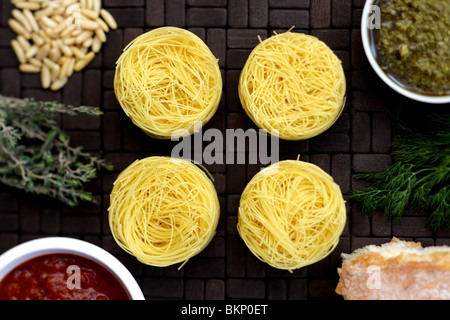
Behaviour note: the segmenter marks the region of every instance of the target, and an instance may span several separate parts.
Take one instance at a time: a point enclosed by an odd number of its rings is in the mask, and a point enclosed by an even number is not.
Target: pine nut
[[[101,0],[93,0],[93,9],[92,7],[93,11],[94,11],[98,14],[100,13],[101,7]]]
[[[49,28],[55,28],[59,25],[54,21],[49,18],[50,17],[44,16],[43,16],[40,20],[43,24]]]
[[[12,15],[16,20],[22,24],[22,25],[26,30],[26,31],[31,33],[32,32],[32,28],[29,21],[28,20],[25,16],[22,11],[15,9],[13,10],[12,11]]]
[[[75,57],[80,60],[83,59],[84,59],[85,55],[79,48],[75,46],[72,46],[70,47]]]
[[[28,60],[29,59],[33,57],[37,54],[38,50],[38,47],[34,45],[26,52],[25,56]]]
[[[22,24],[21,24],[16,20],[11,18],[11,19],[8,20],[8,24],[10,27],[16,34],[21,35],[25,38],[28,39],[32,38],[31,37],[30,33],[28,33]]]
[[[62,41],[64,44],[69,46],[75,44],[76,40],[75,38],[63,38]]]
[[[37,34],[38,33],[33,33],[31,36],[31,38],[37,46],[41,46],[45,43],[44,39]]]
[[[30,10],[23,10],[23,12],[25,16],[28,20],[34,32],[38,32],[40,28],[39,27],[36,21],[36,20]]]
[[[91,0],[87,0],[86,2],[86,6],[90,11],[93,7],[93,1]]]
[[[21,46],[24,51],[25,52],[30,49],[31,45],[28,40],[23,37],[24,36],[19,35],[18,37],[17,35],[17,40]]]
[[[106,36],[103,30],[102,29],[98,29],[95,31],[96,37],[98,37],[101,42],[106,42]]]
[[[93,52],[98,53],[100,50],[102,46],[102,41],[96,36],[93,41],[92,46],[92,51],[95,51]]]
[[[92,51],[90,51],[85,57],[84,59],[80,60],[75,64],[74,69],[76,72],[80,71],[86,67],[94,58],[95,57],[95,53]]]
[[[16,39],[12,39],[14,40],[11,40],[11,45],[19,62],[22,64],[26,62],[26,59],[23,48],[22,47]]]
[[[64,57],[63,59],[62,66],[58,75],[58,78],[61,78],[66,77],[67,71],[68,73],[68,68],[70,64],[70,58],[68,57]]]
[[[117,28],[117,24],[115,20],[111,14],[107,11],[105,9],[101,9],[100,11],[100,15],[109,26],[113,30]]]
[[[47,59],[48,54],[50,50],[50,45],[48,44],[46,44],[41,47],[36,55],[36,59],[42,60],[43,61],[46,57]]]
[[[79,1],[77,0],[65,0],[62,2],[62,6],[64,7],[68,7],[72,5],[77,3]]]
[[[44,58],[43,62],[44,64],[45,65],[49,67],[49,69],[54,71],[57,70],[59,71],[59,66],[53,61],[48,58]]]
[[[102,30],[105,32],[108,32],[109,30],[109,28],[107,24],[100,18],[99,19],[98,17],[97,22]]]
[[[40,3],[36,2],[26,1],[28,2],[19,2],[15,4],[17,8],[23,9],[34,10],[39,10],[41,7]]]
[[[85,41],[83,42],[82,47],[88,48],[92,46],[94,38],[90,37],[92,38],[89,38]]]
[[[95,57],[96,53],[100,52],[103,44],[107,39],[106,34],[111,29],[117,29],[117,24],[113,16],[101,6],[101,0],[10,0],[15,7],[11,12],[12,17],[8,21],[8,25],[17,35],[16,39],[11,40],[10,44],[19,62],[19,68],[20,72],[40,73],[41,84],[44,89],[59,90],[64,87],[73,73],[83,70]]]
[[[50,88],[51,80],[50,70],[47,65],[43,65],[41,71],[41,84],[44,89]]]
[[[61,56],[61,54],[60,50],[56,47],[52,47],[49,52],[49,57],[52,61],[57,62]]]
[[[100,13],[89,9],[87,9],[84,8],[80,10],[81,14],[82,14],[86,17],[90,19],[94,20],[98,19]]]
[[[47,7],[47,8],[37,11],[36,11],[34,15],[35,19],[39,20],[40,19],[44,16],[51,16],[54,11],[54,8],[52,7]]]
[[[91,37],[92,37],[93,33],[92,31],[83,31],[76,39],[76,43],[79,44],[81,44],[86,40]]]
[[[43,65],[42,61],[35,58],[31,58],[27,61],[29,61],[29,63],[37,67],[41,68]]]
[[[80,24],[81,28],[87,30],[97,30],[99,27],[98,23],[94,21],[81,19]]]
[[[52,83],[51,87],[49,88],[53,91],[56,91],[64,87],[68,81],[68,79],[67,77],[63,77],[65,78],[58,79]]]
[[[30,64],[21,64],[19,65],[19,69],[21,72],[28,73],[39,73],[41,70],[42,69],[34,65]]]
[[[66,76],[69,77],[71,77],[74,71],[74,68],[76,61],[73,57],[71,59],[70,57],[70,62],[69,66],[67,70]]]

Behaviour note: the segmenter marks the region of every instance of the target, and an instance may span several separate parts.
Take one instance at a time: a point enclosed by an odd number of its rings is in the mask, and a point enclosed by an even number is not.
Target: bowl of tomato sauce
[[[0,300],[145,300],[144,296],[136,280],[125,266],[114,256],[102,248],[93,244],[79,239],[64,237],[47,237],[28,241],[20,244],[4,252],[0,257]]]

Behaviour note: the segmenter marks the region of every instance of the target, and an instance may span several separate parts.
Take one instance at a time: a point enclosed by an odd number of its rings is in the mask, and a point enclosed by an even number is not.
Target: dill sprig
[[[401,119],[401,112],[397,111],[392,118],[392,124],[399,137],[393,142],[392,147],[393,164],[383,172],[376,173],[360,174],[356,178],[368,181],[369,185],[363,190],[350,192],[349,199],[354,200],[361,203],[363,213],[372,214],[377,210],[382,210],[385,219],[391,218],[394,223],[398,222],[406,210],[419,210],[429,212],[429,216],[426,222],[426,226],[433,231],[450,228],[450,112],[436,113],[428,113],[415,118],[419,121],[415,123]]]
[[[0,182],[11,187],[18,188],[30,193],[45,195],[56,199],[69,206],[76,206],[84,202],[94,202],[92,194],[84,189],[84,184],[96,177],[99,169],[104,168],[111,170],[111,166],[101,159],[83,151],[82,147],[72,147],[69,143],[69,136],[59,127],[57,119],[58,114],[76,115],[81,113],[99,117],[103,113],[96,107],[81,106],[76,107],[55,102],[48,102],[36,101],[32,98],[20,99],[0,95]]]

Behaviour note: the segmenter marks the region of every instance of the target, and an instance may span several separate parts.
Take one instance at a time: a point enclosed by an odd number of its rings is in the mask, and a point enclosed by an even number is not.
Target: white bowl
[[[439,104],[450,103],[450,95],[445,95],[435,96],[422,94],[418,92],[411,91],[406,89],[396,82],[389,77],[383,70],[375,57],[374,50],[371,44],[370,31],[368,24],[368,19],[372,12],[372,7],[376,2],[376,0],[367,0],[364,7],[361,20],[361,34],[363,47],[370,64],[379,77],[390,87],[397,92],[408,98],[418,101],[433,104]]]
[[[62,237],[47,237],[28,241],[18,245],[4,252],[0,257],[0,280],[16,267],[22,263],[36,257],[43,255],[57,253],[73,254],[87,258],[96,262],[112,273],[123,285],[132,300],[145,300],[144,296],[140,288],[135,279],[125,266],[115,257],[105,250],[95,245],[85,241],[72,238]]]

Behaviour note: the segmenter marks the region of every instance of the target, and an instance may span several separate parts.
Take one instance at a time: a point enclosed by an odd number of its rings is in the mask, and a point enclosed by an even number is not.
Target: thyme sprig
[[[58,114],[76,115],[83,114],[98,116],[102,114],[99,108],[95,107],[82,106],[76,107],[55,102],[36,101],[32,98],[20,99],[0,95],[0,180],[3,184],[36,194],[45,195],[56,199],[69,206],[76,206],[84,202],[94,202],[92,193],[84,190],[84,184],[94,179],[101,168],[112,169],[110,165],[100,158],[83,151],[82,147],[71,147],[69,136],[58,126]]]
[[[394,223],[398,222],[406,210],[417,210],[426,211],[430,214],[426,222],[426,226],[433,231],[450,228],[450,113],[427,113],[422,117],[416,117],[416,123],[406,121],[401,119],[401,112],[396,112],[391,123],[399,138],[392,143],[393,149],[392,156],[395,163],[383,172],[377,173],[359,174],[357,178],[368,181],[370,185],[361,191],[350,191],[349,198],[361,203],[363,213],[372,214],[377,210],[383,210],[385,219],[391,218]]]

